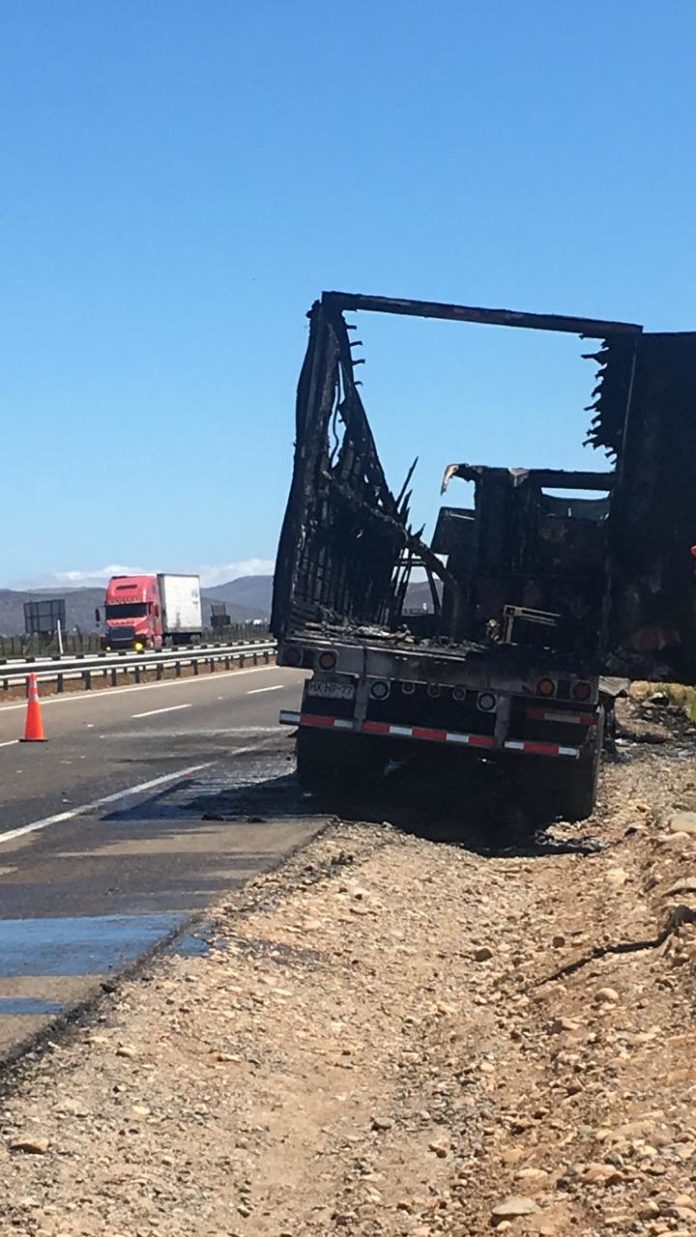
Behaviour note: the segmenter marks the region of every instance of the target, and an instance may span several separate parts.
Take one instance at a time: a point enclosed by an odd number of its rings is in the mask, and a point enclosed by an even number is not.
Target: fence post
[[[175,677],[181,677],[181,663],[178,659],[175,663]]]
[[[62,693],[64,690],[64,677],[63,673],[58,673],[57,678],[56,689],[58,693]]]
[[[92,690],[92,680],[91,671],[88,669],[82,672],[82,676],[85,690]]]

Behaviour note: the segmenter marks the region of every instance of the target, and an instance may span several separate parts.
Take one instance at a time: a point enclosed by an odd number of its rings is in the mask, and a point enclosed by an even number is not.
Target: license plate
[[[355,687],[352,683],[337,679],[325,679],[311,680],[307,683],[306,691],[308,696],[334,699],[353,700],[355,695]]]

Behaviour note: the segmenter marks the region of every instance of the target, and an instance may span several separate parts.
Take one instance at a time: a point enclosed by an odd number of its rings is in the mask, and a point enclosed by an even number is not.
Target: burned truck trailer
[[[576,820],[590,813],[595,800],[604,722],[600,675],[696,682],[696,595],[691,547],[696,540],[696,333],[651,334],[640,325],[328,292],[310,309],[309,343],[297,391],[295,460],[291,488],[277,555],[271,627],[279,642],[278,663],[310,670],[298,711],[283,711],[281,721],[298,727],[298,774],[305,789],[381,775],[388,758],[407,756],[423,744],[447,744],[458,757],[501,761],[557,813]],[[588,355],[598,369],[588,442],[605,453],[607,468],[597,472],[455,464],[445,468],[443,490],[459,478],[474,483],[474,506],[442,506],[430,545],[409,524],[411,470],[398,494],[387,483],[359,391],[349,314],[363,311],[576,334],[596,342]],[[428,580],[432,605],[428,614],[407,615],[407,590],[415,574]]]

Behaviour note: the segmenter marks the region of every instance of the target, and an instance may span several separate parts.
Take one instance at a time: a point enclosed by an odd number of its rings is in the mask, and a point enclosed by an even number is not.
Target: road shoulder
[[[649,750],[607,769],[601,811],[592,826],[608,845],[583,853],[576,829],[559,829],[557,851],[487,857],[400,833],[389,826],[335,825],[273,872],[255,879],[219,907],[207,954],[160,958],[102,1002],[91,1023],[19,1069],[4,1104],[1,1220],[17,1233],[87,1233],[247,1234],[474,1235],[490,1230],[515,1234],[693,1233],[696,1130],[693,1123],[696,845],[692,834],[675,831],[673,817],[695,797],[687,763]]]

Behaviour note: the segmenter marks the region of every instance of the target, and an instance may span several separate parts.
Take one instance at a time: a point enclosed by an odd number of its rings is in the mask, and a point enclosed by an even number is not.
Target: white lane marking
[[[4,833],[0,834],[0,843],[5,842],[68,820],[102,806],[136,794],[141,793],[172,781],[188,776],[211,766],[215,762],[209,761],[202,764],[187,767],[101,798],[91,802]]]
[[[5,747],[19,743],[19,739],[11,739],[11,740],[0,742],[0,748]]]
[[[152,683],[148,683],[120,688],[107,688],[63,694],[59,696],[41,697],[41,706],[66,703],[70,701],[84,701],[104,698],[108,699],[121,694],[173,687],[181,687],[196,684],[216,682],[223,678],[237,678],[243,675],[266,672],[277,667],[260,666],[236,671],[218,671],[213,675],[195,676]],[[26,708],[26,702],[0,706],[0,715],[7,711]],[[304,673],[295,671],[293,673]]]
[[[142,712],[132,715],[133,719],[145,718],[155,715],[191,708],[192,704],[190,702]]]
[[[271,691],[280,690],[287,686],[286,684],[279,684],[275,685],[269,686],[263,688],[250,690],[246,692],[247,695],[252,694],[259,694]]]

